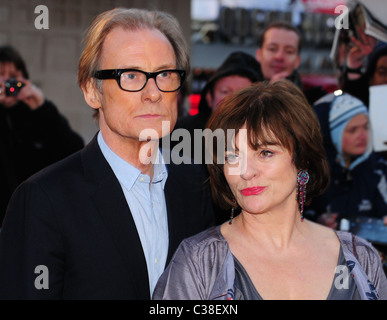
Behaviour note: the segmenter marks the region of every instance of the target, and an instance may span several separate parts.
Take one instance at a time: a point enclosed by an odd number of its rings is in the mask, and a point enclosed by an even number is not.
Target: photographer
[[[29,81],[29,76],[25,63],[19,53],[10,46],[0,46],[0,224],[1,226],[9,199],[13,192],[20,183],[39,170],[57,161],[82,148],[84,144],[82,139],[79,135],[72,131],[66,119],[62,116],[51,102],[46,100],[43,92]]]

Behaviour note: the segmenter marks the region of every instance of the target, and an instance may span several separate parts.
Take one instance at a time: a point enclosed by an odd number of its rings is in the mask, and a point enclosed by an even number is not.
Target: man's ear
[[[92,108],[97,110],[97,109],[101,108],[101,102],[100,100],[101,94],[96,85],[93,79],[92,79],[87,82],[85,86],[82,87],[82,89],[86,103]]]

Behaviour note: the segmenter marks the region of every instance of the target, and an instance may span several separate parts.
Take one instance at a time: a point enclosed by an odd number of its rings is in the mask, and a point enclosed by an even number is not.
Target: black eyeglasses
[[[110,69],[108,70],[100,70],[95,72],[93,76],[98,79],[102,80],[111,79],[115,79],[122,90],[130,92],[137,92],[142,90],[146,85],[149,79],[153,78],[159,90],[163,92],[173,92],[179,90],[185,79],[186,74],[184,70],[178,70],[174,69],[170,70],[163,70],[156,72],[146,72],[135,69]]]

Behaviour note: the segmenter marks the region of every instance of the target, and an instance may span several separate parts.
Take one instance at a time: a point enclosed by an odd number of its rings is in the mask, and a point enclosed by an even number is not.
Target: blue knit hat
[[[351,119],[355,116],[360,114],[364,114],[368,116],[368,112],[367,108],[362,101],[348,94],[343,94],[336,97],[333,101],[331,105],[329,116],[329,121],[331,136],[332,141],[336,149],[338,154],[338,158],[342,166],[346,166],[342,156],[342,138],[345,128]],[[365,160],[369,156],[372,151],[372,142],[371,135],[369,135],[368,144],[367,148],[364,154],[356,159],[349,167],[350,171],[358,164]]]

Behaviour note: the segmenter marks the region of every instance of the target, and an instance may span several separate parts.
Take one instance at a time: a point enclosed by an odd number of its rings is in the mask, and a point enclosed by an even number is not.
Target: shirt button
[[[145,180],[145,178],[144,177],[140,177],[139,181],[142,182],[146,181]]]
[[[158,264],[159,261],[156,257],[155,262],[155,264]]]

